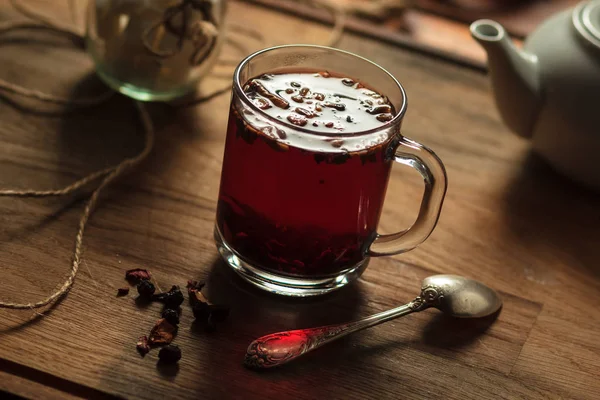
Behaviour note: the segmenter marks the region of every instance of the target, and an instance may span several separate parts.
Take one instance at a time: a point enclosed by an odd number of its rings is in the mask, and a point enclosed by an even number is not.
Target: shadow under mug
[[[308,296],[322,294],[338,289],[359,277],[366,267],[370,257],[403,253],[416,247],[428,238],[437,223],[446,191],[447,179],[443,164],[431,150],[401,135],[400,128],[406,109],[406,94],[399,82],[388,72],[374,63],[351,53],[327,47],[308,45],[287,45],[265,49],[251,55],[241,62],[234,73],[233,92],[224,155],[214,234],[218,249],[227,264],[246,280],[267,291],[288,296]],[[251,79],[265,73],[330,71],[360,81],[365,87],[386,96],[396,111],[394,118],[373,129],[360,132],[330,134],[307,129],[267,115],[244,94],[243,86]],[[380,235],[376,231],[384,201],[391,168],[394,161],[414,168],[423,176],[425,189],[418,217],[411,228],[394,234]]]

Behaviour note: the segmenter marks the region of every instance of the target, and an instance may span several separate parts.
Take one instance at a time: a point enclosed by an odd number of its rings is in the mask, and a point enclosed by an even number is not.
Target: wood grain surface
[[[485,74],[358,36],[347,35],[339,46],[380,63],[403,83],[410,99],[403,134],[432,147],[446,164],[450,185],[439,225],[429,240],[417,249],[400,256],[374,259],[362,278],[352,286],[322,298],[301,301],[275,297],[259,291],[238,279],[218,257],[212,234],[229,99],[226,95],[198,107],[178,111],[161,104],[149,106],[157,129],[157,144],[149,160],[106,192],[86,232],[83,267],[70,294],[46,312],[0,310],[0,389],[31,398],[70,396],[87,398],[324,399],[516,399],[596,399],[600,397],[600,263],[600,196],[567,181],[529,151],[529,143],[509,133],[498,118]],[[0,96],[0,187],[56,188],[140,150],[142,136],[131,100],[118,96],[101,107],[58,118],[49,107],[35,114],[19,110],[28,100]],[[241,366],[245,348],[254,338],[270,332],[347,321],[408,302],[418,293],[421,279],[435,273],[455,273],[478,279],[500,291],[505,304],[497,319],[470,321],[448,319],[432,309],[358,333],[314,352],[284,368],[259,374]],[[65,199],[0,199],[0,294],[3,299],[26,301],[41,298],[61,283],[69,267],[77,221],[82,208],[81,195]],[[184,305],[177,343],[184,353],[177,369],[157,368],[157,350],[141,358],[134,347],[137,337],[148,332],[161,312],[159,305],[137,306],[134,293],[117,299],[116,289],[125,285],[124,270],[137,267],[149,268],[162,289],[194,279],[205,279],[207,298],[232,305],[231,317],[211,335],[195,325],[188,305]],[[31,87],[73,96],[103,90],[86,56],[72,49],[64,39],[45,34],[17,33],[0,37],[0,78]],[[251,5],[231,3],[230,20],[262,30],[268,45],[291,42],[324,43],[329,32],[325,27]],[[400,167],[393,171],[380,231],[393,232],[413,222],[422,191],[422,183],[414,171]],[[205,92],[229,82],[210,77],[200,87]],[[2,0],[0,21],[16,16]],[[43,9],[67,17],[61,6]],[[243,37],[251,51],[261,46]]]

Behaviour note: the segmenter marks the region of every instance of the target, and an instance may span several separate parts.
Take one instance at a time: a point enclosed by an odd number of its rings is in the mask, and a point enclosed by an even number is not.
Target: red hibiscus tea
[[[233,105],[230,112],[217,214],[217,225],[224,240],[242,258],[253,265],[285,275],[320,277],[339,273],[363,261],[368,247],[375,237],[390,171],[393,140],[384,135],[351,145],[347,144],[344,135],[375,129],[393,118],[394,110],[383,95],[369,89],[361,82],[327,73],[305,73],[265,74],[244,84],[245,95],[266,114],[274,118],[314,132],[329,135],[329,139],[311,140],[310,133],[289,135],[285,128],[254,121]]]
[[[369,257],[402,253],[416,247],[428,237],[436,225],[446,189],[446,178],[443,165],[432,151],[400,134],[401,123],[406,109],[406,96],[402,87],[392,75],[368,60],[337,49],[306,45],[290,45],[261,50],[242,61],[234,73],[234,87],[228,124],[215,228],[215,241],[224,261],[247,281],[267,291],[292,296],[306,296],[322,294],[339,288],[358,278],[368,263]],[[419,214],[412,228],[390,235],[378,235],[376,231],[382,209],[392,161],[414,167],[424,178],[425,192]]]

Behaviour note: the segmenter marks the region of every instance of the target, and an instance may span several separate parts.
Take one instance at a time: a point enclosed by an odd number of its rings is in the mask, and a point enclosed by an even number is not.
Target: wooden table
[[[199,107],[176,111],[157,104],[150,107],[157,130],[157,144],[149,160],[105,193],[86,233],[84,262],[73,289],[63,300],[40,316],[32,311],[0,310],[0,390],[30,398],[86,398],[327,399],[391,399],[600,398],[600,283],[600,196],[566,181],[530,152],[529,143],[510,134],[499,119],[492,100],[486,75],[358,36],[347,35],[340,46],[380,63],[404,83],[410,99],[403,134],[434,148],[447,165],[449,188],[440,224],[428,241],[416,250],[400,256],[375,259],[357,284],[323,298],[302,301],[277,298],[254,289],[233,275],[216,254],[212,233],[229,98],[225,95]],[[0,187],[57,188],[140,150],[141,134],[131,101],[118,96],[105,105],[65,117],[21,112],[2,99],[0,110]],[[262,374],[245,369],[241,363],[248,342],[265,333],[359,318],[410,301],[418,292],[420,279],[435,273],[452,273],[477,278],[499,290],[505,305],[496,321],[455,321],[432,309],[348,337],[281,369]],[[0,298],[21,301],[43,298],[59,284],[69,269],[74,234],[82,206],[81,195],[63,199],[0,199]],[[149,268],[162,288],[204,278],[208,298],[232,305],[231,317],[212,334],[193,328],[191,310],[185,306],[177,342],[184,352],[178,370],[157,368],[157,350],[141,358],[135,350],[136,337],[147,333],[159,315],[160,306],[137,307],[134,294],[117,299],[116,289],[125,285],[124,270],[137,267]],[[59,94],[102,91],[87,58],[51,35],[18,33],[0,37],[0,78]],[[251,5],[231,3],[230,19],[242,25],[255,20],[270,45],[292,41],[323,43],[328,28]],[[420,199],[423,184],[412,170],[399,167],[394,169],[380,230],[387,233],[412,223]],[[201,86],[204,92],[228,82],[210,78]],[[16,15],[2,2],[0,16],[3,21]],[[47,12],[65,13],[60,7],[50,7]]]

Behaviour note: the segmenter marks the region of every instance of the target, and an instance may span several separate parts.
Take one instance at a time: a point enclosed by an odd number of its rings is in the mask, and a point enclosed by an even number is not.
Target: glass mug
[[[207,75],[217,60],[225,35],[226,0],[90,0],[88,5],[86,29],[86,47],[95,64],[97,74],[109,86],[132,98],[143,101],[168,101],[194,91],[200,79]]]
[[[241,62],[234,73],[233,92],[223,162],[214,236],[220,253],[228,265],[246,280],[267,291],[290,296],[308,296],[322,294],[338,289],[359,277],[366,267],[370,257],[403,253],[414,248],[427,239],[437,223],[446,191],[447,179],[443,164],[431,150],[401,135],[400,128],[406,109],[406,97],[404,89],[392,75],[376,64],[351,53],[327,47],[308,45],[288,45],[270,48],[254,53]],[[358,80],[372,90],[386,97],[396,111],[392,119],[366,131],[343,134],[329,134],[296,125],[269,115],[253,102],[244,92],[244,85],[251,79],[265,74],[327,71]],[[418,217],[411,228],[394,234],[381,235],[376,232],[383,204],[391,168],[394,161],[414,168],[424,177],[425,189]]]

